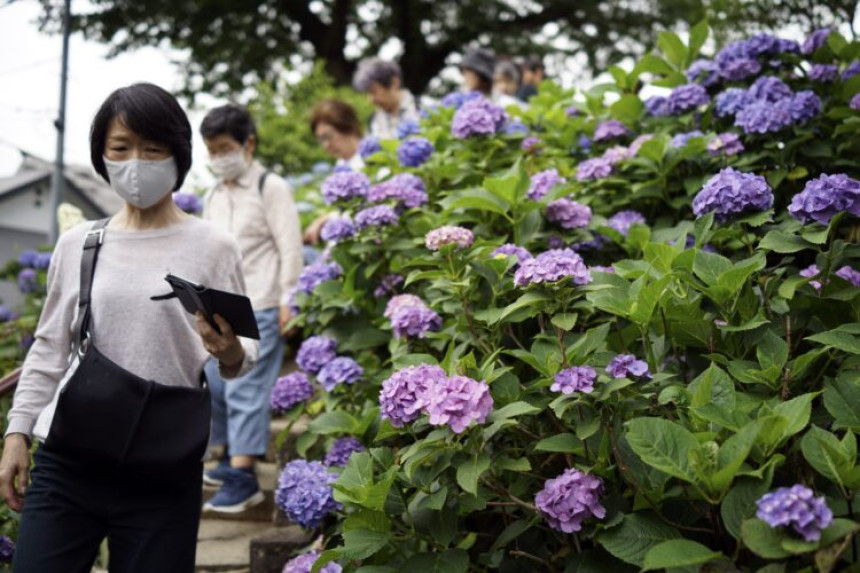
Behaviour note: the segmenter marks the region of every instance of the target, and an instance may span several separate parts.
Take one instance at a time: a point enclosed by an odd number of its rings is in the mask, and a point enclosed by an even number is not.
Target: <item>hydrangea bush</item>
[[[671,32],[660,33],[658,48],[630,69],[610,68],[614,83],[575,93],[545,82],[527,110],[499,108],[477,94],[453,94],[424,116],[418,129],[433,153],[403,162],[405,141],[380,141],[363,174],[333,175],[321,185],[324,197],[351,222],[367,209],[386,204],[386,222],[333,233],[322,262],[305,273],[293,323],[311,336],[299,354],[299,364],[320,388],[293,408],[312,417],[297,447],[304,459],[288,464],[289,479],[318,495],[311,507],[282,496],[284,510],[305,525],[322,527],[324,549],[313,567],[336,562],[347,571],[470,571],[785,570],[835,571],[858,565],[856,495],[860,482],[855,431],[860,431],[860,167],[859,75],[853,72],[860,46],[826,30],[799,43],[762,34],[725,46],[710,59],[699,53],[709,29],[692,27],[688,46]],[[660,86],[666,93],[647,100],[638,95],[640,82]],[[291,465],[327,459],[339,464],[297,470]]]

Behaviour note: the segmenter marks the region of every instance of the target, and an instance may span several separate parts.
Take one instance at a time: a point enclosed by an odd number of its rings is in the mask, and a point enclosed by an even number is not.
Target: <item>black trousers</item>
[[[109,572],[114,573],[193,573],[201,507],[202,467],[193,472],[185,472],[169,488],[153,485],[153,481],[131,473],[94,467],[40,447],[35,454],[30,486],[27,490],[13,567],[14,573],[90,573],[101,543],[107,537],[109,552]]]

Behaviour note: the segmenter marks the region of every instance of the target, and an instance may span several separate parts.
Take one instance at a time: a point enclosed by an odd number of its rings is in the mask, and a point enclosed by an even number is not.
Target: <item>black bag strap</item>
[[[261,175],[258,182],[258,189],[261,196],[263,192],[263,188],[265,181],[269,174],[273,173],[273,171],[271,170],[265,170]]]
[[[82,354],[85,349],[84,344],[92,344],[92,334],[89,330],[91,319],[91,301],[93,280],[98,254],[103,242],[105,228],[111,218],[105,218],[95,222],[85,237],[80,269],[80,284],[78,300],[78,313],[74,329],[74,353]]]

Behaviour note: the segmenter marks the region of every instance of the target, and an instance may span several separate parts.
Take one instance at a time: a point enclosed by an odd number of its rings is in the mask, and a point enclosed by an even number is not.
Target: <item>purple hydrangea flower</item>
[[[332,484],[337,480],[339,474],[329,473],[324,465],[315,461],[311,462],[301,459],[287,462],[280,474],[275,494],[275,502],[284,512],[290,520],[306,528],[316,528],[325,517],[334,511],[339,510],[342,506],[334,500]]]
[[[788,101],[788,107],[792,120],[796,123],[803,123],[814,117],[820,113],[822,107],[822,103],[820,99],[814,92],[806,90],[798,92]],[[783,105],[786,100],[779,102]]]
[[[429,388],[442,385],[447,378],[445,371],[439,366],[424,364],[411,366],[398,370],[383,382],[379,397],[381,418],[389,420],[392,426],[400,428],[418,418],[425,403],[425,395]]]
[[[376,203],[391,199],[408,208],[418,207],[426,203],[428,199],[425,186],[420,177],[411,173],[400,173],[385,181],[371,187],[367,196],[368,201]]]
[[[4,535],[0,535],[0,563],[11,563],[14,557],[16,546],[14,542],[8,537]]]
[[[0,323],[3,323],[12,321],[15,319],[15,315],[12,310],[7,307],[3,305],[0,305]]]
[[[41,252],[37,254],[33,263],[33,268],[40,270],[46,270],[49,268],[52,257],[52,252]]]
[[[607,149],[601,157],[606,160],[611,164],[614,165],[630,157],[630,153],[628,148],[623,146],[618,145]]]
[[[548,204],[546,210],[546,217],[550,221],[559,223],[561,227],[566,229],[583,228],[587,226],[592,217],[592,210],[587,206],[567,198],[560,198]]]
[[[299,349],[296,356],[296,362],[300,368],[306,372],[316,375],[320,370],[324,366],[336,358],[337,354],[337,344],[335,340],[329,337],[321,335],[315,335],[304,340]]]
[[[630,132],[624,124],[616,120],[608,120],[601,122],[595,127],[594,134],[594,142],[606,141],[627,135]]]
[[[822,224],[827,225],[832,217],[841,212],[847,212],[855,216],[860,216],[860,182],[849,177],[845,174],[838,174],[832,175],[822,174],[819,178],[808,181],[802,191],[793,197],[788,210],[794,217],[805,223],[814,220]]]
[[[396,130],[397,138],[402,140],[412,135],[415,135],[421,132],[418,122],[413,119],[407,119],[398,123]]]
[[[437,251],[447,245],[456,244],[458,249],[466,248],[472,245],[474,238],[472,231],[463,227],[446,225],[433,230],[427,233],[425,237],[425,245],[429,250]]]
[[[758,73],[761,69],[761,65],[756,59],[758,55],[754,52],[750,44],[745,41],[736,41],[727,45],[716,54],[715,61],[721,76],[728,80],[733,81],[742,80]]]
[[[598,180],[607,177],[612,173],[613,167],[612,163],[603,157],[599,157],[583,161],[578,165],[576,174],[577,180],[581,182],[591,180]]]
[[[370,187],[370,182],[367,176],[359,172],[348,171],[344,172],[338,172],[331,175],[322,183],[321,189],[323,197],[327,204],[331,204],[341,200],[347,200],[358,197],[366,197]]]
[[[621,354],[615,356],[609,363],[605,369],[613,378],[638,377],[652,378],[648,368],[648,364],[643,360],[637,359],[633,354]]]
[[[394,291],[399,285],[403,283],[405,279],[402,275],[391,273],[384,276],[381,280],[379,284],[375,289],[373,294],[375,298],[380,298]]]
[[[815,82],[825,83],[835,81],[839,76],[839,70],[837,65],[823,64],[814,64],[811,68],[808,74],[809,79]]]
[[[29,268],[24,268],[19,273],[17,279],[19,291],[24,294],[36,293],[39,290],[38,277],[36,270]]]
[[[441,328],[442,322],[441,317],[429,307],[423,305],[421,306],[405,306],[394,311],[391,315],[390,320],[395,336],[399,338],[408,337],[414,337],[423,338],[427,332],[433,331],[437,331]]]
[[[39,254],[36,250],[25,250],[19,255],[18,262],[21,267],[28,268],[33,268],[36,260]]]
[[[545,482],[543,489],[535,496],[535,505],[544,515],[548,523],[552,528],[565,533],[573,533],[581,530],[583,521],[591,518],[604,519],[606,511],[600,502],[600,498],[603,492],[603,485],[600,478],[571,468],[566,470],[560,475]]]
[[[630,229],[633,224],[647,224],[645,217],[639,212],[631,210],[624,210],[614,214],[614,215],[607,220],[607,226],[617,231],[622,235],[626,237]]]
[[[400,144],[397,153],[398,159],[403,166],[410,167],[417,167],[421,165],[429,159],[433,152],[434,148],[430,141],[422,137],[411,137]]]
[[[608,266],[594,265],[589,267],[590,271],[595,272],[600,272],[610,274],[615,274],[615,270],[613,266]]]
[[[484,97],[480,92],[473,91],[471,92],[451,92],[442,99],[441,104],[444,107],[459,109],[465,102]]]
[[[192,193],[177,192],[173,194],[174,203],[184,212],[190,214],[196,214],[202,212],[202,204],[198,196]]]
[[[853,110],[860,111],[860,93],[858,93],[853,96],[849,103],[849,107]]]
[[[312,551],[298,556],[287,562],[284,567],[282,573],[311,573],[312,568],[320,555],[317,551]],[[342,567],[335,562],[329,562],[319,569],[319,573],[342,573]]]
[[[402,294],[391,297],[386,306],[383,316],[390,319],[399,309],[410,307],[426,307],[426,304],[418,296],[410,294]]]
[[[643,134],[636,137],[630,145],[628,149],[628,158],[636,157],[643,144],[654,138],[654,134]]]
[[[394,225],[399,221],[399,217],[393,208],[387,205],[378,205],[361,210],[356,214],[355,219],[356,227],[361,230],[371,227],[377,227],[390,225]]]
[[[680,115],[687,112],[709,103],[710,99],[704,87],[697,84],[686,84],[674,88],[667,99],[667,106],[671,115]]]
[[[792,99],[785,99],[775,103],[759,100],[753,102],[736,114],[735,125],[742,128],[746,134],[764,134],[777,132],[793,123],[790,105]]]
[[[855,60],[845,68],[841,75],[842,81],[847,81],[856,75],[860,74],[860,60]]]
[[[338,242],[350,239],[355,235],[356,231],[355,225],[350,219],[343,217],[335,217],[328,220],[321,229],[320,235],[323,240],[329,242]]]
[[[350,436],[336,440],[327,453],[324,459],[324,465],[331,467],[331,466],[346,467],[350,457],[353,453],[364,451],[364,447],[360,441],[354,437]]]
[[[497,248],[491,253],[491,257],[508,256],[515,256],[520,264],[524,260],[533,258],[530,252],[523,247],[511,243],[507,243]]]
[[[540,254],[534,258],[522,261],[515,274],[514,283],[521,287],[533,284],[555,282],[571,276],[574,284],[583,285],[588,283],[591,279],[588,269],[580,256],[571,249],[553,249]]]
[[[349,357],[337,357],[326,364],[318,371],[317,378],[320,383],[327,392],[330,392],[338,386],[342,384],[352,384],[361,380],[364,373],[363,368],[353,359]]]
[[[520,134],[525,134],[529,132],[528,128],[522,121],[517,118],[514,118],[505,125],[504,129],[504,133],[509,135]]]
[[[716,96],[715,100],[716,110],[716,114],[720,117],[724,117],[736,114],[755,100],[747,90],[739,88],[728,88]]]
[[[824,45],[831,33],[831,28],[822,28],[812,32],[807,38],[803,44],[801,50],[802,54],[806,55],[810,55]]]
[[[779,54],[785,50],[786,45],[783,44],[779,38],[765,33],[760,33],[749,38],[746,42],[747,47],[750,53],[756,56]]]
[[[836,271],[835,275],[841,278],[856,287],[860,287],[860,271],[858,271],[849,266],[845,265]]]
[[[706,145],[711,155],[716,155],[723,154],[729,156],[735,155],[745,150],[743,144],[737,134],[730,132],[725,132],[718,135]]]
[[[429,422],[433,425],[448,425],[453,432],[458,434],[463,432],[473,421],[483,423],[492,410],[493,402],[488,385],[464,376],[451,376],[428,388],[426,394],[426,410],[429,415]]]
[[[824,496],[816,497],[811,489],[798,483],[790,488],[783,487],[766,494],[756,502],[757,508],[756,516],[773,528],[785,526],[789,526],[807,542],[819,541],[822,531],[833,522],[833,515],[827,504]]]
[[[564,184],[567,180],[559,175],[557,169],[549,169],[536,173],[531,176],[531,180],[529,189],[527,193],[528,198],[535,201],[539,200],[545,196],[551,189],[557,185]]]
[[[541,146],[541,140],[537,137],[531,136],[524,138],[521,144],[521,148],[524,152],[529,153],[535,152]]]
[[[577,143],[582,152],[586,154],[590,152],[591,146],[591,141],[587,136],[583,134],[578,137]]]
[[[717,66],[713,61],[706,59],[696,59],[689,67],[686,72],[686,77],[690,83],[698,83],[706,87],[709,87],[719,83],[720,80]]]
[[[272,390],[270,401],[271,409],[276,412],[286,412],[296,405],[309,399],[313,396],[313,387],[307,375],[301,372],[294,372],[278,379]]]
[[[799,271],[799,275],[805,278],[814,278],[820,276],[820,268],[815,264],[813,264]],[[821,281],[811,280],[808,284],[813,287],[816,291],[820,291],[823,286]]]
[[[774,197],[771,189],[763,177],[750,173],[739,172],[730,167],[722,170],[706,182],[702,189],[695,197],[693,201],[693,211],[697,218],[713,210],[718,221],[723,222],[743,212],[750,210],[762,211],[770,208],[773,204]]]
[[[770,102],[776,102],[785,98],[793,96],[793,93],[789,86],[780,79],[773,76],[762,76],[755,81],[750,87],[747,93],[753,100],[762,100]]]
[[[550,390],[568,395],[576,392],[591,393],[593,390],[593,385],[597,375],[596,371],[591,366],[576,366],[563,369],[554,376],[554,381],[550,388]]]
[[[378,152],[382,151],[382,147],[378,138],[374,136],[367,136],[360,141],[358,151],[360,156],[365,159]]]
[[[297,287],[298,291],[310,294],[318,285],[329,280],[332,280],[341,276],[343,272],[342,267],[336,263],[328,263],[320,261],[309,265],[303,269],[298,278]]]
[[[565,115],[570,118],[578,117],[578,116],[582,115],[582,113],[576,106],[570,105],[572,106],[568,106],[565,110]]]
[[[655,117],[671,116],[668,104],[668,98],[661,96],[651,96],[644,103],[647,115]]]
[[[672,148],[685,148],[691,139],[704,136],[704,133],[698,130],[694,130],[689,132],[684,133],[680,133],[673,136],[668,145]]]
[[[497,106],[485,98],[481,97],[466,102],[457,110],[452,121],[451,132],[456,138],[463,139],[476,135],[491,135],[503,128],[508,119],[508,115],[501,107]]]

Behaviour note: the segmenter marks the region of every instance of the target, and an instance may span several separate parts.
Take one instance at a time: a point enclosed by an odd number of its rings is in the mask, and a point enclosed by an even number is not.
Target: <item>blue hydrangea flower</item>
[[[311,462],[300,459],[286,463],[280,475],[275,495],[275,502],[284,512],[290,520],[306,528],[314,528],[320,525],[321,521],[332,512],[339,510],[342,506],[334,500],[332,484],[337,480],[338,474],[329,472],[323,464],[315,461]]]
[[[673,136],[668,145],[672,148],[685,148],[691,139],[704,136],[704,133],[698,130],[694,130],[689,132],[684,133],[680,133]]]
[[[342,268],[338,263],[316,262],[304,268],[298,277],[297,288],[298,292],[311,293],[320,284],[329,280],[332,280],[341,276],[343,272]]]
[[[402,140],[412,135],[415,135],[421,132],[418,122],[413,119],[406,119],[398,124],[396,129],[397,137]]]
[[[550,527],[564,533],[573,533],[581,530],[583,521],[593,518],[602,519],[606,516],[606,510],[599,501],[603,493],[603,484],[599,477],[570,468],[557,477],[546,481],[543,488],[535,497],[535,505],[545,517]]]
[[[293,372],[277,380],[275,385],[272,390],[270,401],[271,409],[275,412],[286,412],[296,405],[309,399],[313,396],[313,387],[307,375],[301,372]]]
[[[816,497],[813,491],[804,485],[798,484],[789,488],[783,487],[766,494],[756,502],[757,510],[756,516],[773,528],[789,526],[807,542],[819,541],[822,531],[833,522],[833,515],[826,503],[824,496]]]
[[[434,147],[427,138],[417,137],[411,137],[401,143],[396,154],[402,166],[411,167],[418,167],[428,160],[434,151]]]
[[[831,33],[831,28],[822,28],[817,30],[816,30],[810,34],[802,45],[801,52],[805,55],[810,55],[823,46],[826,42]]]
[[[313,566],[321,554],[315,551],[312,551],[298,556],[287,562],[284,567],[282,573],[311,573]],[[342,567],[338,564],[334,562],[329,562],[319,569],[319,573],[342,573]]]
[[[667,107],[671,115],[679,115],[695,109],[710,102],[707,92],[703,86],[696,84],[686,84],[674,88],[667,99]]]
[[[18,262],[21,267],[28,268],[33,268],[35,264],[36,259],[39,253],[34,250],[25,250],[19,255]]]
[[[860,182],[849,177],[845,174],[836,174],[832,175],[822,174],[819,178],[808,181],[803,190],[792,198],[788,211],[796,218],[804,223],[814,220],[824,225],[828,224],[831,218],[842,212],[847,212],[860,218]]]
[[[713,210],[718,221],[723,222],[748,210],[761,211],[768,209],[773,205],[774,197],[771,189],[763,177],[750,173],[739,172],[730,167],[722,170],[707,181],[700,192],[693,199],[693,211],[697,218]]]
[[[174,203],[184,212],[190,214],[199,214],[202,210],[202,204],[198,196],[192,193],[177,192],[173,194]]]
[[[661,96],[651,96],[644,103],[647,115],[658,117],[668,116],[671,115],[668,105],[668,98]]]
[[[567,395],[576,392],[589,393],[593,392],[593,385],[597,375],[595,369],[589,366],[576,366],[563,369],[554,376],[554,381],[550,388],[553,391],[562,393]]]
[[[614,378],[636,377],[653,378],[649,371],[648,364],[643,360],[637,359],[633,354],[619,354],[612,359],[605,369],[607,373]]]
[[[606,120],[596,125],[594,132],[594,141],[598,142],[602,141],[606,141],[627,135],[629,132],[628,128],[622,123],[616,120]]]
[[[724,117],[736,114],[754,101],[754,99],[747,90],[739,88],[728,88],[716,96],[715,103],[717,116]]]
[[[397,224],[399,217],[393,208],[387,205],[378,205],[361,210],[356,214],[355,219],[356,227],[361,230],[371,227],[377,227]]]
[[[815,82],[825,83],[835,81],[839,76],[839,70],[837,65],[823,64],[814,64],[810,70],[808,76],[809,79]]]
[[[583,285],[591,281],[591,277],[587,267],[580,256],[570,249],[553,249],[540,254],[533,258],[521,262],[515,274],[514,283],[521,288],[531,284],[552,283],[571,277],[574,284]]]
[[[29,268],[23,268],[18,275],[17,280],[19,291],[23,294],[29,294],[37,292],[40,288],[38,281],[38,276],[36,270]]]
[[[376,153],[382,151],[382,147],[378,138],[374,136],[367,136],[361,140],[358,151],[363,160]]]
[[[335,217],[328,220],[321,229],[320,235],[323,240],[329,242],[340,242],[352,238],[356,232],[355,224],[349,219],[342,217]]]
[[[336,352],[337,344],[335,340],[329,337],[322,335],[316,335],[308,338],[303,342],[298,351],[296,357],[296,361],[299,367],[306,372],[313,374],[317,374],[321,368],[336,358]]]
[[[755,81],[750,87],[747,94],[754,100],[763,100],[769,102],[776,102],[788,97],[792,97],[793,93],[789,86],[780,79],[773,76],[762,76]]]
[[[324,459],[324,465],[331,467],[331,466],[346,467],[350,457],[353,453],[364,451],[364,447],[359,440],[354,437],[350,436],[336,440],[327,453]]]
[[[696,59],[689,67],[686,72],[686,77],[690,83],[697,83],[706,87],[710,87],[718,83],[720,79],[717,66],[713,61],[706,59]]]
[[[342,384],[352,384],[361,380],[364,373],[363,368],[353,359],[349,357],[337,357],[322,367],[317,376],[320,383],[326,391],[330,392],[338,386]]]
[[[343,200],[348,200],[354,198],[365,198],[370,187],[370,182],[366,175],[359,172],[346,171],[344,172],[337,172],[329,176],[322,184],[321,189],[323,197],[327,204],[331,204]]]

